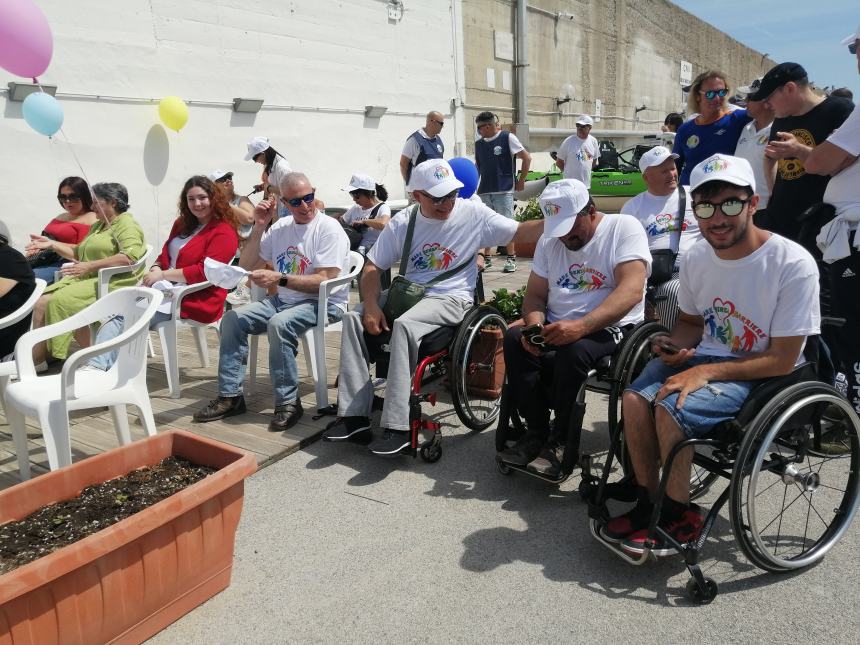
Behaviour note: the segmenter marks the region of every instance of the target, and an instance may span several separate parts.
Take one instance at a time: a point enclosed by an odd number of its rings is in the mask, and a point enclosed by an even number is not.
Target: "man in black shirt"
[[[770,140],[765,152],[765,174],[772,189],[764,227],[802,244],[816,257],[821,257],[815,246],[813,233],[808,241],[800,239],[800,216],[809,206],[821,202],[829,177],[808,174],[804,167],[804,161],[811,151],[844,122],[853,109],[853,103],[844,98],[831,96],[826,98],[815,93],[809,83],[806,71],[798,63],[781,63],[770,70],[763,78],[758,90],[748,98],[757,101],[765,101],[776,117],[771,128]]]
[[[8,233],[4,230],[0,230],[0,319],[12,313],[25,303],[35,287],[35,281],[33,272],[25,257],[19,252],[8,245]],[[30,326],[30,315],[20,321],[8,327],[0,329],[0,361],[14,352],[15,345],[20,336],[27,332]]]

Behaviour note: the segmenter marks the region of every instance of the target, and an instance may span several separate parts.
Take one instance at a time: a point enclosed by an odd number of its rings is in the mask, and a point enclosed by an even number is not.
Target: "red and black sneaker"
[[[698,539],[701,534],[705,518],[705,514],[702,508],[695,504],[690,504],[678,520],[660,523],[661,528],[678,542],[684,544]],[[632,555],[640,555],[646,550],[646,544],[650,537],[647,527],[631,534],[621,542],[621,548]],[[677,553],[677,549],[661,538],[657,538],[654,545],[651,549],[651,553],[656,556],[669,556]]]
[[[608,542],[615,543],[620,543],[630,536],[634,533],[647,529],[649,525],[653,511],[653,504],[649,502],[646,503],[640,502],[629,511],[621,515],[610,519],[600,530],[601,537]]]

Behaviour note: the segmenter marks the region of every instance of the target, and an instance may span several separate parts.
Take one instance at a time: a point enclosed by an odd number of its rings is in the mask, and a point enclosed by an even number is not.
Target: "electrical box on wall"
[[[513,33],[507,32],[494,31],[494,57],[497,59],[512,62],[514,61],[514,42]]]

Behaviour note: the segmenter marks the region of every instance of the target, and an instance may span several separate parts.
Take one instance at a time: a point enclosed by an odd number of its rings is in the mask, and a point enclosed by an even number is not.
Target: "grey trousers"
[[[409,401],[412,373],[417,362],[418,349],[422,338],[441,326],[455,325],[461,322],[473,304],[451,296],[430,296],[423,299],[411,309],[394,321],[390,344],[390,357],[384,405],[381,421],[382,427],[397,430],[409,430]],[[338,400],[338,416],[370,416],[373,399],[373,387],[368,366],[369,354],[364,340],[362,320],[363,306],[359,304],[355,310],[347,312],[342,319],[342,330]],[[380,304],[384,304],[386,294],[382,293]]]

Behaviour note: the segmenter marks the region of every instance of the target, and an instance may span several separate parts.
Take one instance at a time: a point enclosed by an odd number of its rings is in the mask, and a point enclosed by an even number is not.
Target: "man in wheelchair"
[[[569,179],[551,183],[540,196],[540,203],[544,216],[544,233],[537,246],[523,304],[523,324],[511,327],[505,336],[504,353],[509,390],[514,398],[514,404],[526,423],[527,431],[514,445],[501,451],[498,456],[501,463],[522,467],[550,478],[558,477],[565,449],[578,452],[578,428],[571,446],[567,443],[573,408],[571,403],[599,359],[612,353],[623,338],[623,330],[643,320],[645,284],[651,258],[645,233],[640,224],[630,215],[604,215],[596,210],[585,186],[577,180]],[[550,408],[555,410],[554,431],[550,432]]]
[[[690,248],[681,267],[679,299],[681,314],[670,335],[658,338],[653,344],[654,357],[623,395],[624,434],[637,485],[637,503],[631,510],[610,520],[601,530],[602,539],[619,544],[627,553],[642,554],[649,543],[649,525],[660,478],[660,466],[675,445],[685,439],[705,437],[716,425],[735,417],[753,387],[762,379],[787,374],[801,361],[806,336],[819,334],[818,268],[810,254],[797,243],[754,226],[753,218],[758,200],[752,168],[745,159],[717,154],[697,165],[690,176],[693,209],[704,239]],[[669,473],[658,526],[681,544],[697,538],[703,526],[703,510],[689,502],[693,446],[680,450]],[[668,555],[676,551],[671,545],[659,542],[650,551],[655,555]]]
[[[370,451],[382,455],[397,455],[411,447],[409,407],[411,375],[415,367],[422,338],[441,327],[458,325],[473,304],[477,272],[476,253],[481,248],[536,241],[540,234],[541,221],[518,223],[502,216],[480,203],[456,198],[462,186],[447,161],[435,159],[422,162],[413,169],[409,185],[416,204],[393,217],[368,255],[361,281],[364,302],[343,318],[338,397],[338,419],[322,434],[325,441],[368,440],[371,436],[370,418],[374,395],[368,364],[371,358],[365,333],[374,338],[390,332],[389,346],[390,354],[381,424],[385,431],[382,437],[370,444]],[[422,298],[408,310],[389,320],[391,308],[384,309],[391,290],[381,293],[379,274],[393,265],[401,257],[401,276],[427,289]]]

